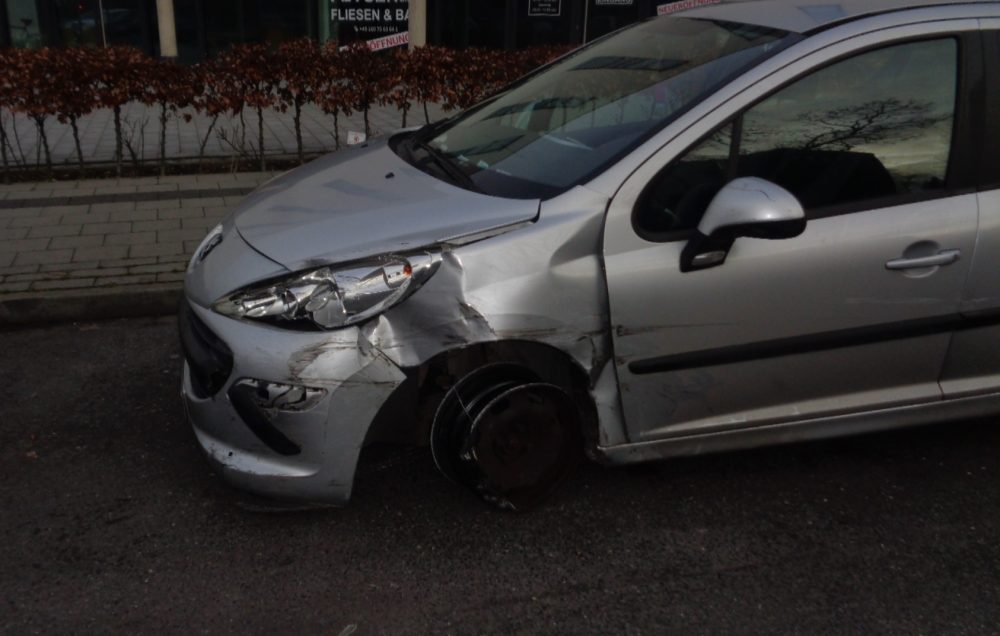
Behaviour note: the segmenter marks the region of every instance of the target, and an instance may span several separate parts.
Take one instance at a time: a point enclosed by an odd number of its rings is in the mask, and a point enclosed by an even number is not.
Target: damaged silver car
[[[182,390],[197,439],[221,474],[235,485],[265,496],[333,504],[348,502],[361,448],[382,440],[428,445],[442,474],[501,507],[521,509],[535,504],[561,484],[581,456],[617,464],[820,438],[1000,411],[1000,10],[998,2],[725,2],[646,21],[588,45],[525,78],[490,100],[447,120],[323,158],[262,186],[207,237],[190,264],[180,322],[186,360]]]

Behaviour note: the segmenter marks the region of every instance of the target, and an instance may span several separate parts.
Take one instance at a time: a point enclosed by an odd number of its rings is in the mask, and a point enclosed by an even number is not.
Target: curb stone
[[[19,328],[71,322],[84,322],[128,318],[165,316],[176,313],[182,294],[181,284],[169,284],[151,285],[146,284],[105,289],[91,289],[60,292],[12,294],[0,296],[0,328]]]

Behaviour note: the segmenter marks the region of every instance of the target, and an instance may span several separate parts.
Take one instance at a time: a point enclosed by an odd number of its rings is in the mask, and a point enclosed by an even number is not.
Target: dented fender
[[[624,442],[609,322],[608,298],[603,267],[601,240],[607,196],[580,187],[544,204],[538,221],[487,239],[465,244],[443,244],[441,264],[432,278],[410,298],[360,328],[362,338],[403,369],[414,369],[443,353],[479,344],[509,341],[539,343],[559,350],[589,378],[589,390],[598,410],[601,445]]]

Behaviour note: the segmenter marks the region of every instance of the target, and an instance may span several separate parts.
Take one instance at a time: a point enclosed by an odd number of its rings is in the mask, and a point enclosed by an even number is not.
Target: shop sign
[[[408,43],[408,27],[409,13],[408,0],[331,0],[331,20],[336,39],[344,44],[365,40],[375,51]]]
[[[595,0],[595,6],[633,6],[635,1],[636,0]]]
[[[528,13],[529,17],[559,17],[561,14],[561,0],[529,0],[529,8]]]
[[[376,51],[392,48],[409,44],[409,32],[394,34],[366,41],[371,50]]]
[[[657,8],[657,15],[664,15],[676,12],[703,6],[717,4],[721,3],[721,0],[680,0],[682,1],[673,2],[666,4],[659,5]]]

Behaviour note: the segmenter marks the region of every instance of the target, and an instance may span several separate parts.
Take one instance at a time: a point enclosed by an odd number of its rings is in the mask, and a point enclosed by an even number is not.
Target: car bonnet
[[[269,182],[247,197],[234,213],[235,225],[241,236],[256,250],[292,271],[330,264],[350,262],[381,254],[404,253],[495,228],[537,219],[541,201],[499,198],[464,190],[422,172],[401,159],[383,141],[329,155]]]

